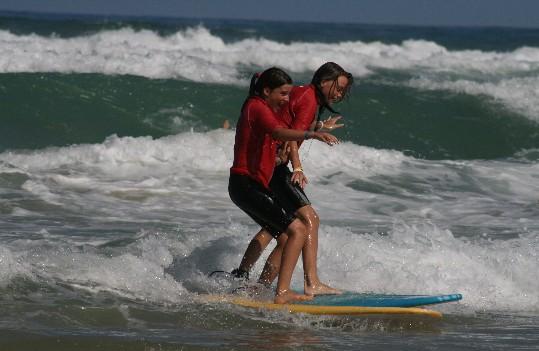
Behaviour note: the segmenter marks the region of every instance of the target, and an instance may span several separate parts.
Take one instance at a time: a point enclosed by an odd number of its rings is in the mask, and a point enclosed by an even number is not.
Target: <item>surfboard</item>
[[[265,310],[276,310],[285,311],[291,313],[303,313],[317,315],[362,316],[370,315],[421,316],[437,318],[441,318],[442,314],[440,312],[418,307],[402,307],[405,305],[415,304],[422,301],[428,304],[434,304],[460,300],[463,296],[459,294],[428,296],[426,295],[375,295],[348,293],[343,295],[321,296],[317,296],[311,301],[300,302],[292,304],[277,304],[270,300],[261,300],[231,295],[207,295],[204,301],[211,302],[223,302],[249,308],[253,308]],[[361,303],[366,305],[357,305]]]
[[[223,302],[250,308],[273,310],[283,310],[292,313],[302,313],[322,315],[420,315],[439,318],[442,316],[440,312],[418,307],[462,300],[462,294],[430,295],[402,295],[346,292],[340,295],[326,295],[316,296],[312,301],[299,302],[291,304],[275,304],[271,299],[251,298],[243,297],[235,294],[215,295],[206,295],[202,299],[208,302]],[[231,273],[223,271],[216,271],[209,274],[212,276],[220,274],[227,279],[231,278]],[[239,291],[250,290],[240,286],[232,291]]]
[[[234,298],[229,301],[236,305],[246,307],[270,310],[282,310],[291,313],[303,313],[317,315],[347,315],[351,316],[366,315],[422,315],[437,318],[441,318],[442,314],[440,312],[421,308],[415,308],[411,307],[407,308],[397,307],[374,307],[352,306],[330,306],[307,304],[302,303],[294,304],[276,304],[270,301],[258,301],[245,298]]]
[[[462,299],[462,294],[432,295],[393,295],[365,293],[360,293],[346,292],[340,295],[326,295],[316,296],[312,301],[302,302],[302,304],[330,306],[351,306],[374,307],[413,307],[430,305],[457,301]]]

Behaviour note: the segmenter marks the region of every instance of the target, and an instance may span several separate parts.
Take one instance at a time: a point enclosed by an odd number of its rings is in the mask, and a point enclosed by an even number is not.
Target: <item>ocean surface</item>
[[[423,27],[148,18],[110,18],[0,13],[0,350],[450,350],[538,350],[539,339],[539,29]],[[308,82],[314,70],[327,60],[339,63],[356,77],[350,97],[337,106],[346,126],[335,133],[343,142],[333,148],[311,140],[301,148],[301,157],[309,182],[306,191],[321,218],[319,268],[322,279],[343,290],[395,294],[463,293],[463,301],[433,307],[445,314],[443,320],[312,316],[252,310],[204,300],[203,295],[226,292],[235,282],[207,277],[212,270],[236,268],[257,226],[230,201],[226,189],[233,155],[234,127],[252,73],[274,65],[287,69],[298,85]],[[301,263],[294,273],[293,287],[303,287]],[[264,264],[261,258],[251,274],[256,277]],[[221,128],[227,119],[233,128]]]

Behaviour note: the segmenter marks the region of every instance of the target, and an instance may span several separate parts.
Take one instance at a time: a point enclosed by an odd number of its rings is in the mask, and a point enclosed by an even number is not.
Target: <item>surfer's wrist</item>
[[[294,167],[293,171],[294,173],[298,172],[302,172],[303,174],[303,170],[301,166],[297,167]]]
[[[314,138],[316,134],[316,132],[306,131],[304,133],[304,140],[308,140]]]

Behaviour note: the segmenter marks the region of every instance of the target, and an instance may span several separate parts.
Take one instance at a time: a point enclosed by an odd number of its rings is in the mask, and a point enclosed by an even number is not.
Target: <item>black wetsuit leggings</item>
[[[229,194],[233,202],[245,212],[257,223],[269,232],[273,237],[277,238],[281,233],[285,231],[292,221],[296,219],[295,212],[302,207],[311,204],[304,192],[298,184],[293,184],[291,181],[292,174],[286,165],[276,167],[272,178],[269,185],[271,190],[266,189],[258,182],[247,176],[241,175],[231,174],[229,182]]]

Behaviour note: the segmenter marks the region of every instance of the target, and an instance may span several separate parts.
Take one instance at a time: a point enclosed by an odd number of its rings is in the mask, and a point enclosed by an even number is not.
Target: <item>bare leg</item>
[[[262,253],[267,246],[273,238],[270,233],[265,230],[266,229],[261,229],[255,236],[251,241],[247,249],[246,250],[239,267],[239,269],[245,272],[249,272],[259,258]]]
[[[277,276],[280,268],[281,261],[283,249],[286,244],[288,238],[286,234],[282,233],[277,239],[277,244],[276,246],[268,257],[266,263],[258,281],[258,282],[267,286],[270,286]]]
[[[321,282],[317,274],[318,233],[319,225],[319,218],[313,207],[309,205],[301,208],[295,213],[306,227],[307,234],[304,246],[302,251],[304,274],[304,290],[305,294],[310,295],[339,294],[343,292],[333,288]],[[279,270],[280,258],[285,242],[278,244],[270,255],[262,273],[259,279],[260,283],[269,286],[276,277]],[[283,234],[279,237],[281,240],[287,236]]]
[[[286,231],[288,238],[283,250],[279,273],[276,293],[274,302],[278,304],[283,304],[295,301],[312,299],[312,296],[304,295],[293,292],[290,288],[291,281],[293,272],[300,254],[305,243],[306,233],[306,229],[304,224],[296,218],[288,227]]]
[[[310,295],[339,294],[342,292],[321,282],[317,274],[318,235],[319,223],[319,218],[312,206],[308,205],[299,209],[296,213],[305,225],[307,230],[307,234],[305,244],[302,250],[303,257],[304,279],[304,290],[305,294]]]

